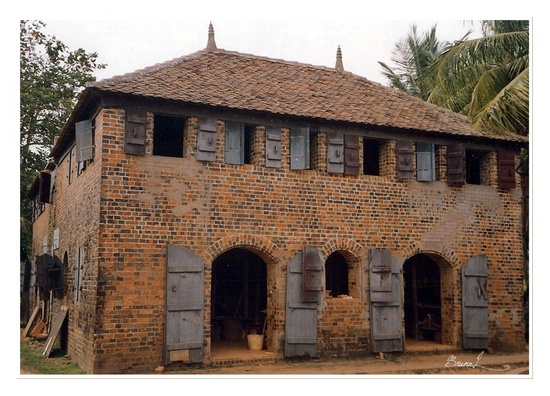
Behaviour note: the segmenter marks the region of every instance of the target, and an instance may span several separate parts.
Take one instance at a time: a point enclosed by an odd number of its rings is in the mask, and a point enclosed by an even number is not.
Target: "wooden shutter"
[[[52,184],[51,186],[52,179],[51,174],[46,171],[41,171],[39,174],[39,192],[38,196],[41,203],[51,203],[51,192]]]
[[[348,175],[359,175],[359,136],[351,135],[345,135],[345,168],[344,172]]]
[[[447,161],[447,180],[448,184],[465,184],[465,150],[463,145],[459,144],[455,144],[447,146],[447,151],[446,155]]]
[[[462,268],[462,313],[463,349],[488,349],[488,309],[487,274],[487,256],[483,254],[471,258]]]
[[[430,143],[416,143],[416,155],[417,181],[431,181],[435,180],[435,165],[434,144]]]
[[[515,157],[514,153],[506,152],[498,152],[498,167],[499,187],[503,189],[511,189],[515,188],[516,183],[515,178]]]
[[[304,252],[300,252],[289,263],[287,269],[287,280],[285,320],[285,357],[301,357],[303,356],[316,357],[317,328],[317,302],[309,302],[303,301],[302,291],[303,283]]]
[[[94,150],[93,143],[93,133],[92,120],[88,119],[76,123],[75,126],[76,157],[76,161],[80,163],[84,161],[93,159]]]
[[[290,162],[290,167],[292,170],[309,169],[310,163],[309,154],[310,150],[309,133],[309,127],[297,127],[291,129],[291,133]]]
[[[201,161],[210,162],[214,162],[216,159],[216,151],[217,129],[216,127],[217,123],[216,119],[208,118],[201,118],[200,120],[198,133],[197,152],[197,160]]]
[[[244,163],[244,126],[242,123],[232,122],[225,122],[225,163],[230,164],[234,164],[239,165]]]
[[[327,137],[327,172],[332,173],[344,173],[344,160],[345,156],[344,149],[344,137],[343,133],[335,132],[337,133],[329,133]]]
[[[147,119],[147,111],[142,108],[131,107],[125,110],[125,124],[124,147],[125,154],[144,156],[146,152],[146,141]]]
[[[277,168],[281,167],[282,154],[281,156],[281,127],[271,126],[267,125],[266,128],[266,167]]]
[[[166,295],[165,330],[165,363],[179,361],[191,363],[203,361],[204,357],[204,271],[204,263],[190,250],[182,246],[174,245],[167,245]]]
[[[307,302],[319,302],[322,294],[322,273],[323,265],[320,257],[317,251],[313,248],[309,246],[305,246],[303,253],[303,274],[302,278],[303,282],[302,293],[302,301]]]
[[[369,268],[369,277],[371,316],[371,343],[373,352],[380,352],[403,351],[403,338],[401,296],[401,267],[398,261],[392,256],[390,251],[386,249],[374,249],[370,251]]]
[[[408,179],[412,178],[414,173],[413,160],[414,150],[414,146],[412,141],[397,141],[396,144],[397,166],[397,179]]]

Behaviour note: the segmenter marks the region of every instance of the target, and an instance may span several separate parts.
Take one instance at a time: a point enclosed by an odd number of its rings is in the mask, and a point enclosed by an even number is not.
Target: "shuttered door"
[[[345,168],[344,172],[348,175],[359,175],[359,136],[351,135],[345,135]]]
[[[304,251],[294,257],[288,265],[287,272],[286,318],[285,327],[285,357],[298,357],[303,356],[316,357],[317,322],[317,302],[303,302],[302,297],[304,258]],[[318,254],[314,249],[309,248],[305,256]]]
[[[244,163],[244,126],[242,123],[230,122],[225,122],[225,163],[230,164],[234,164],[238,165]]]
[[[146,138],[147,116],[147,111],[142,108],[133,108],[126,108],[124,148],[126,154],[144,156],[146,152]]]
[[[411,179],[414,173],[413,160],[414,150],[414,146],[412,141],[397,141],[396,144],[397,166],[397,179]]]
[[[447,152],[446,156],[447,160],[447,179],[449,184],[464,184],[465,180],[465,150],[462,144],[456,144],[454,145],[449,145],[447,148]]]
[[[462,268],[462,313],[463,349],[488,349],[488,304],[487,281],[487,255],[479,255],[470,259]]]
[[[514,153],[510,153],[500,152],[498,155],[499,182],[499,187],[505,189],[511,189],[515,188],[515,158]]]
[[[277,168],[281,168],[281,161],[282,157],[281,152],[281,128],[273,126],[266,126],[266,167]]]
[[[343,133],[328,133],[327,148],[327,172],[332,173],[344,173],[344,137]]]
[[[370,259],[369,266],[371,314],[371,343],[373,352],[382,352],[403,351],[403,333],[401,299],[401,267],[398,261],[392,257],[391,252],[386,249],[373,249],[370,253]]]
[[[208,118],[201,118],[199,128],[198,134],[197,151],[197,160],[201,161],[212,162],[216,160],[216,126],[217,122],[216,119]]]
[[[203,339],[204,329],[204,264],[192,251],[182,246],[174,245],[167,245],[166,299],[165,336],[165,363],[179,361],[192,363],[197,362],[202,362],[204,357]]]

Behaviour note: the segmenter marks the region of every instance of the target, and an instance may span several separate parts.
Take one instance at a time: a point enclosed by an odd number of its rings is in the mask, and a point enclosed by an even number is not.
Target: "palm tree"
[[[432,87],[427,101],[466,115],[471,119],[474,128],[498,133],[512,133],[527,135],[529,128],[529,21],[482,21],[483,36],[476,39],[460,40],[441,54],[439,58],[431,67],[429,73],[424,74],[424,84]]]
[[[437,25],[433,26],[430,31],[420,36],[417,31],[417,26],[413,24],[410,32],[407,37],[396,44],[392,54],[391,61],[397,66],[393,68],[382,62],[377,62],[382,66],[383,70],[382,74],[388,78],[390,86],[406,92],[411,95],[425,100],[429,97],[432,87],[428,84],[429,80],[425,74],[429,72],[431,67],[435,63],[442,53],[450,48],[451,43],[439,41],[436,36],[436,31]],[[465,39],[470,32],[469,32],[462,38]]]

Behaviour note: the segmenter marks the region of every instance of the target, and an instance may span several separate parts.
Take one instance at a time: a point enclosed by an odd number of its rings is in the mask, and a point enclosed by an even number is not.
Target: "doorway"
[[[404,302],[405,316],[405,333],[407,338],[412,340],[431,341],[441,344],[441,282],[440,269],[437,263],[427,255],[423,254],[417,254],[406,261],[403,266],[405,287],[405,298]]]
[[[246,335],[251,334],[264,334],[266,319],[267,295],[267,272],[266,263],[256,254],[248,250],[240,248],[234,248],[222,254],[215,259],[212,266],[211,314],[212,342],[212,357],[221,351],[226,355],[229,349],[235,352],[247,350],[247,342]]]

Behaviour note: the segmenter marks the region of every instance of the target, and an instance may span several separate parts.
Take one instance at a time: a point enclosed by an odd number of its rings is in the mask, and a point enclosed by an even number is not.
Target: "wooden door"
[[[398,261],[392,256],[390,251],[386,249],[373,249],[370,253],[369,271],[370,283],[371,325],[371,338],[372,352],[382,352],[403,351],[403,337],[402,308],[401,299],[401,267]]]
[[[322,291],[318,291],[320,279],[320,273],[317,269],[321,259],[317,251],[308,246],[304,251],[296,255],[288,264],[287,273],[286,313],[285,334],[285,357],[296,357],[303,356],[316,357],[317,324],[317,305],[320,300]],[[307,287],[306,294],[302,289]],[[306,277],[304,281],[304,271]]]
[[[165,364],[176,361],[191,362],[202,362],[204,357],[203,339],[204,329],[204,263],[190,250],[182,246],[174,245],[167,245],[166,299],[165,330]]]
[[[487,281],[487,256],[483,254],[471,258],[462,268],[462,313],[463,349],[488,349],[488,304]]]

